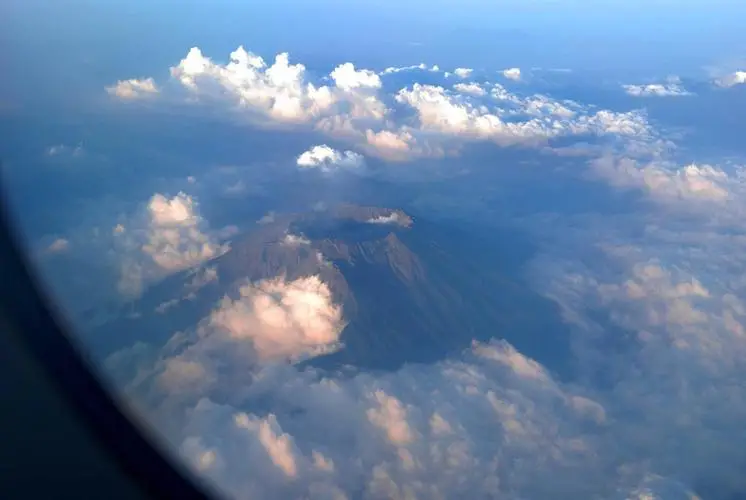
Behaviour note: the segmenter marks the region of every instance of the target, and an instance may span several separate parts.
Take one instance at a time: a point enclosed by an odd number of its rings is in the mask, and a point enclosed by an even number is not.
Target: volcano
[[[345,323],[339,350],[303,362],[333,371],[347,366],[370,370],[394,370],[406,363],[432,363],[469,347],[473,340],[505,339],[523,353],[538,360],[561,377],[567,374],[567,360],[571,359],[568,336],[554,303],[534,292],[523,280],[522,266],[531,250],[517,231],[475,228],[413,217],[398,209],[342,205],[321,211],[278,215],[263,219],[253,230],[231,241],[230,250],[197,269],[173,275],[149,288],[140,299],[127,305],[114,320],[100,326],[90,335],[97,351],[103,355],[140,340],[161,346],[173,333],[191,328],[212,311],[220,299],[235,292],[239,284],[284,276],[288,280],[317,275],[330,287],[336,302],[343,307]]]

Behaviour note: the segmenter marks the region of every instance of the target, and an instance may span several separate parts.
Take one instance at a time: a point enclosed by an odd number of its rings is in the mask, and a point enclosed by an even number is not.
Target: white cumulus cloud
[[[651,131],[644,115],[638,112],[619,113],[603,110],[594,113],[575,116],[574,112],[559,104],[540,97],[525,100],[503,95],[504,88],[498,87],[497,98],[512,106],[518,105],[518,114],[537,115],[525,121],[504,120],[500,115],[509,116],[517,113],[506,114],[500,109],[490,110],[484,106],[477,105],[440,87],[428,85],[415,84],[412,88],[400,90],[396,97],[398,102],[411,106],[417,113],[422,130],[477,140],[492,140],[501,145],[522,144],[543,144],[549,139],[562,136],[590,134],[594,135],[645,136]]]
[[[211,330],[217,331],[235,340],[250,340],[260,361],[284,359],[294,360],[337,349],[339,336],[344,325],[341,306],[335,304],[329,287],[315,275],[290,281],[280,278],[244,285],[239,289],[239,297],[235,300],[225,297],[211,315],[206,326]]]
[[[289,53],[279,53],[271,64],[242,46],[232,52],[228,63],[215,62],[195,46],[171,71],[172,77],[190,92],[191,101],[205,105],[226,104],[254,125],[310,128],[350,144],[369,154],[393,161],[403,161],[424,157],[441,157],[458,154],[465,141],[486,140],[504,146],[519,144],[525,146],[540,145],[562,136],[575,135],[630,136],[649,132],[644,114],[636,109],[625,113],[602,110],[542,95],[524,96],[509,91],[497,83],[490,88],[474,83],[455,84],[452,92],[437,86],[416,83],[391,95],[384,86],[380,76],[405,71],[440,71],[437,66],[418,65],[387,68],[379,73],[346,62],[336,66],[326,78],[313,76],[301,63],[291,63]],[[453,74],[467,80],[474,72],[469,68],[457,68]],[[503,72],[507,78],[519,78],[520,68],[511,68]],[[416,111],[420,124],[415,124],[405,111],[408,106]],[[669,90],[679,83],[670,81]],[[490,103],[484,100],[489,93]]]
[[[398,224],[400,221],[400,214],[397,212],[393,212],[388,215],[383,215],[371,218],[366,222],[373,224]]]
[[[284,236],[282,242],[283,244],[294,247],[303,245],[307,245],[311,243],[308,239],[301,235],[297,235],[289,233]]]
[[[379,390],[374,393],[371,398],[374,402],[373,406],[367,410],[366,414],[371,423],[380,428],[385,434],[388,441],[395,445],[405,445],[411,443],[415,438],[414,434],[407,420],[407,410],[399,399]]]
[[[376,132],[370,129],[366,130],[364,137],[365,142],[361,148],[369,154],[391,161],[406,161],[420,157],[442,157],[445,153],[443,148],[438,145],[437,141],[433,144],[426,139],[421,140],[415,137],[416,130],[406,127],[396,130],[380,130]]]
[[[278,54],[272,64],[268,65],[263,58],[240,47],[231,53],[229,64],[220,64],[203,55],[200,49],[196,47],[190,50],[186,57],[176,66],[171,69],[171,74],[194,95],[218,99],[227,96],[249,112],[270,122],[287,123],[314,123],[328,117],[345,116],[349,120],[378,120],[386,114],[385,106],[377,98],[376,94],[381,85],[380,77],[373,71],[355,68],[351,63],[341,64],[330,73],[334,86],[318,85],[310,82],[304,64],[291,64],[289,53]]]
[[[380,78],[375,72],[368,70],[356,70],[352,63],[344,63],[333,70],[330,75],[338,88],[347,91],[360,88],[369,88],[376,89],[381,87],[382,83]]]
[[[428,498],[480,497],[541,498],[559,494],[585,496],[606,491],[617,482],[606,485],[595,475],[608,468],[597,458],[596,432],[603,428],[587,415],[587,406],[578,410],[577,395],[567,392],[539,368],[526,370],[533,362],[502,342],[475,345],[460,357],[430,366],[408,366],[389,374],[372,375],[360,373],[348,378],[329,377],[312,369],[298,370],[285,363],[247,372],[233,344],[211,343],[199,359],[219,359],[221,368],[202,372],[202,383],[179,385],[175,379],[163,386],[178,418],[163,421],[165,434],[177,445],[188,464],[236,498],[267,497],[328,498],[329,491],[344,499],[361,493],[365,498],[396,498],[405,494]],[[275,411],[261,416],[239,408],[270,396],[274,402]],[[595,478],[587,481],[556,481],[558,467],[566,474]],[[218,404],[210,397],[214,392],[228,395],[229,400]],[[195,369],[190,367],[182,376],[184,381],[194,381]],[[224,390],[244,383],[241,396]],[[185,400],[180,387],[192,387],[192,396]],[[177,356],[194,355],[196,344]],[[249,464],[254,474],[243,473]],[[209,340],[204,334],[198,344]],[[516,457],[504,461],[498,457]]]
[[[502,73],[504,77],[511,80],[518,81],[521,79],[521,72],[520,68],[511,68],[504,70]]]
[[[337,99],[330,88],[325,86],[317,87],[305,81],[305,67],[301,64],[291,64],[287,53],[278,54],[270,66],[260,57],[240,47],[231,53],[229,63],[225,65],[219,64],[204,56],[199,48],[194,47],[180,63],[171,69],[171,74],[188,89],[197,95],[208,95],[215,94],[215,90],[233,96],[240,105],[274,120],[282,122],[303,122],[331,107]]]
[[[127,295],[138,295],[146,284],[172,273],[195,267],[225,251],[227,247],[219,243],[216,237],[210,233],[206,223],[199,214],[196,201],[187,194],[181,192],[171,198],[159,193],[152,196],[142,213],[133,216],[125,223],[117,224],[113,231],[116,243],[122,254],[120,290]]]
[[[465,79],[469,77],[470,77],[473,72],[473,69],[467,68],[456,68],[453,72],[455,75],[461,78]]]
[[[364,157],[358,153],[351,151],[338,151],[326,145],[317,145],[306,151],[299,156],[296,161],[297,166],[303,168],[317,168],[323,171],[332,171],[336,169],[354,169],[364,166]]]
[[[456,83],[453,87],[456,91],[477,96],[481,96],[486,95],[486,91],[478,84],[474,83]]]
[[[148,78],[144,79],[136,79],[120,80],[114,85],[106,88],[106,90],[109,94],[122,99],[134,99],[146,97],[159,93],[159,89],[155,83],[154,78]]]

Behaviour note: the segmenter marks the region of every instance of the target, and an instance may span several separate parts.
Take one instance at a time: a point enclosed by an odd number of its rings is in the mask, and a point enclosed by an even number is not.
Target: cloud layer
[[[541,280],[540,289],[559,304],[572,329],[579,375],[574,381],[558,381],[540,364],[501,340],[474,344],[460,355],[432,365],[413,365],[382,375],[351,370],[344,377],[291,363],[338,348],[345,315],[318,276],[289,281],[282,277],[242,286],[235,297],[225,297],[194,331],[177,333],[165,347],[134,347],[109,359],[110,369],[196,472],[236,498],[271,497],[341,498],[546,498],[567,497],[694,499],[694,486],[718,485],[712,496],[746,489],[741,473],[746,443],[739,435],[746,403],[741,382],[746,374],[746,282],[741,271],[724,280],[722,270],[746,270],[746,259],[738,257],[744,240],[732,231],[742,226],[744,194],[739,171],[714,166],[601,157],[588,164],[598,179],[624,189],[638,189],[656,202],[651,211],[633,216],[627,229],[622,221],[602,219],[524,221],[551,241],[552,248],[531,265]],[[179,223],[192,217],[185,201],[163,198],[150,217],[161,223]],[[597,310],[607,311],[611,324],[598,324]],[[302,244],[302,236],[291,235],[290,244]]]
[[[543,146],[567,138],[595,139],[577,168],[586,178],[640,196],[620,214],[533,214],[515,222],[542,237],[543,249],[530,266],[537,288],[560,306],[570,328],[578,377],[558,381],[542,366],[497,337],[433,365],[409,365],[390,373],[329,373],[296,363],[339,348],[345,317],[326,283],[315,275],[288,281],[284,276],[241,285],[192,330],[176,333],[166,346],[136,345],[111,357],[107,363],[119,382],[195,470],[237,498],[694,498],[693,489],[716,498],[746,491],[743,416],[746,411],[746,278],[744,219],[746,212],[745,166],[682,157],[670,140],[651,126],[643,110],[611,111],[545,95],[518,93],[507,85],[476,81],[473,70],[458,67],[448,85],[414,83],[390,92],[385,75],[409,71],[440,71],[425,65],[371,71],[344,62],[319,80],[281,53],[271,65],[240,47],[226,64],[215,63],[195,47],[172,71],[173,78],[197,101],[227,103],[254,119],[320,131],[360,151],[392,160],[449,156],[471,141],[489,141],[502,146]],[[126,221],[114,231],[134,256],[139,284],[176,270],[196,267],[222,249],[199,215],[193,198],[181,193],[172,198],[155,194],[138,225]],[[362,166],[362,155],[318,144],[296,158],[296,166],[327,171]],[[627,85],[623,89],[632,96],[674,96],[688,93],[674,80],[665,84]],[[306,245],[304,236],[287,233],[281,243],[293,246]],[[739,72],[718,81],[725,88],[744,82]],[[372,223],[400,223],[397,213],[368,220]],[[519,69],[504,70],[507,80],[520,80]]]
[[[744,170],[740,169],[730,175],[716,166],[691,164],[680,166],[668,161],[640,162],[630,158],[605,156],[592,161],[591,166],[594,172],[616,187],[641,189],[658,201],[688,206],[694,201],[704,201],[724,203],[731,197],[735,203],[743,193],[742,179]]]
[[[476,344],[460,359],[425,367],[413,366],[383,377],[360,374],[350,379],[330,379],[312,370],[298,372],[286,365],[248,370],[229,365],[230,373],[218,374],[205,360],[209,354],[223,361],[235,359],[239,348],[233,343],[222,344],[203,334],[202,339],[177,357],[167,358],[153,371],[156,390],[173,405],[191,407],[175,433],[173,414],[167,419],[172,427],[168,433],[192,467],[238,498],[307,496],[311,498],[349,498],[354,490],[369,498],[451,498],[458,495],[492,496],[520,491],[543,497],[551,491],[550,483],[540,481],[554,477],[558,468],[567,471],[593,466],[593,438],[582,429],[602,429],[606,418],[600,405],[582,396],[566,392],[547,375],[543,368],[504,343]],[[271,395],[276,410],[262,416],[240,409]],[[602,486],[594,481],[569,485],[562,492],[584,494]],[[208,396],[225,390],[229,382],[231,404],[217,403]],[[236,385],[241,380],[253,380],[237,399]],[[500,457],[524,457],[519,461],[503,462]],[[254,475],[240,472],[250,462]],[[555,451],[540,459],[547,448]]]
[[[687,96],[692,94],[687,91],[678,83],[668,83],[666,84],[656,84],[634,85],[623,85],[625,92],[629,95],[637,97],[646,97],[655,96],[664,97]]]
[[[392,161],[402,161],[425,156],[440,157],[457,152],[465,141],[484,140],[506,146],[518,144],[529,146],[568,136],[624,134],[645,134],[648,130],[646,118],[639,110],[623,113],[592,109],[571,101],[560,101],[544,95],[519,95],[498,84],[479,84],[475,82],[460,82],[448,90],[440,85],[415,83],[392,93],[379,76],[405,71],[424,70],[439,74],[439,68],[422,65],[386,69],[380,72],[358,68],[349,62],[340,64],[325,78],[313,77],[303,64],[290,62],[290,54],[280,53],[270,65],[263,58],[240,47],[230,54],[230,63],[221,64],[205,56],[196,46],[171,71],[172,78],[187,92],[191,103],[221,103],[257,125],[311,128],[353,145],[360,151]],[[473,77],[473,69],[458,68],[452,73],[464,81]],[[520,68],[511,68],[502,73],[508,80],[520,80]]]
[[[193,331],[176,333],[166,346],[137,346],[110,357],[110,371],[196,472],[234,497],[375,498],[695,498],[693,488],[717,484],[712,496],[746,489],[742,471],[746,442],[739,434],[746,405],[742,381],[746,373],[746,279],[746,259],[738,257],[744,240],[733,231],[742,225],[744,195],[738,170],[695,164],[680,166],[663,158],[647,163],[631,159],[601,156],[588,164],[599,180],[621,188],[639,190],[656,202],[649,211],[624,221],[582,215],[559,224],[556,218],[523,221],[553,243],[532,265],[544,293],[556,301],[572,329],[579,376],[574,381],[558,381],[540,364],[501,340],[474,344],[460,355],[431,365],[410,365],[383,375],[350,370],[343,377],[293,363],[338,348],[345,314],[320,278],[311,276],[289,282],[283,277],[242,285],[235,296],[223,298]],[[151,211],[151,219],[161,224],[181,223],[195,216],[186,200],[162,198]],[[608,313],[609,324],[598,323],[598,310]],[[290,235],[289,244],[302,244],[302,236]],[[392,217],[370,222],[395,222]]]

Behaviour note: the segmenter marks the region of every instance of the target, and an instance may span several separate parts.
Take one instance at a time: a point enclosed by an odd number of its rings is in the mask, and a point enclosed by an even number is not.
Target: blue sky
[[[236,497],[306,495],[312,498],[352,498],[459,497],[551,498],[558,492],[580,498],[641,498],[649,490],[664,498],[723,498],[743,491],[746,333],[746,261],[743,256],[746,207],[746,40],[742,37],[743,2],[610,1],[456,2],[283,2],[12,2],[0,6],[0,41],[7,70],[0,85],[0,128],[5,174],[28,249],[61,302],[89,335],[82,311],[109,312],[175,272],[194,272],[202,285],[211,281],[210,259],[230,249],[231,239],[275,212],[316,209],[340,201],[397,207],[490,234],[511,226],[536,248],[521,271],[535,292],[554,302],[570,335],[578,378],[561,379],[490,331],[492,339],[430,364],[410,365],[381,375],[360,370],[344,377],[284,362],[317,349],[337,348],[346,313],[316,277],[289,281],[281,276],[243,287],[241,293],[215,304],[210,314],[183,332],[157,332],[167,346],[145,339],[102,360],[107,370],[194,470]]]
[[[695,74],[708,65],[733,64],[743,57],[744,43],[739,22],[746,13],[746,7],[734,0],[707,2],[594,2],[580,1],[490,2],[486,1],[448,2],[363,2],[321,1],[238,2],[221,0],[214,2],[106,2],[80,1],[60,3],[37,1],[8,3],[3,6],[3,40],[15,49],[9,55],[11,67],[24,73],[57,69],[61,78],[75,78],[81,86],[121,73],[155,72],[167,66],[187,46],[196,45],[211,53],[228,53],[239,41],[258,53],[267,55],[287,50],[311,66],[333,64],[340,58],[368,66],[409,64],[412,59],[438,59],[441,64],[458,64],[481,67],[502,66],[570,66],[579,70],[596,69],[611,75],[622,72],[642,74],[660,73]],[[30,58],[45,63],[28,66]]]

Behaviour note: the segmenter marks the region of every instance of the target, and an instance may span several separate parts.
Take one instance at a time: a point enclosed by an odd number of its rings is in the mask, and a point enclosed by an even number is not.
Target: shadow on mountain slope
[[[525,355],[534,358],[562,377],[569,376],[571,356],[569,335],[554,303],[532,291],[523,279],[523,267],[535,250],[520,230],[476,227],[432,221],[388,209],[345,205],[329,211],[278,216],[269,224],[257,225],[256,230],[234,241],[229,252],[211,261],[200,271],[179,273],[150,288],[140,300],[129,305],[116,320],[104,324],[91,334],[97,354],[103,355],[138,341],[162,346],[174,332],[193,328],[225,294],[234,296],[240,284],[283,275],[288,279],[317,274],[330,286],[336,300],[343,305],[347,325],[341,336],[343,349],[304,362],[310,365],[334,371],[348,365],[367,370],[394,370],[406,363],[432,363],[469,347],[473,340],[505,339]],[[303,235],[304,243],[289,245],[283,243],[288,234]]]
[[[450,226],[417,218],[411,230],[389,232],[386,236],[368,243],[351,257],[336,259],[324,253],[340,269],[353,293],[353,304],[344,303],[350,322],[342,335],[344,349],[308,362],[316,366],[332,368],[347,364],[361,368],[386,370],[395,369],[405,363],[431,363],[468,347],[473,340],[484,341],[494,337],[506,339],[521,352],[538,360],[558,374],[568,375],[570,355],[569,334],[561,321],[555,304],[534,292],[522,280],[522,266],[532,256],[533,248],[518,231],[505,228],[497,230]]]

